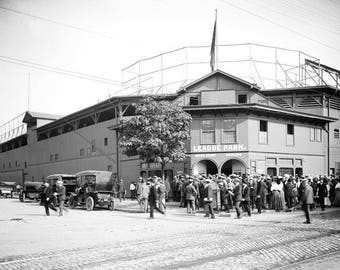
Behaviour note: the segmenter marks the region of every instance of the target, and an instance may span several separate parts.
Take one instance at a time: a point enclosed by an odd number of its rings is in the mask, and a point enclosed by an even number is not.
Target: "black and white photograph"
[[[340,268],[340,0],[0,0],[0,270],[39,270],[74,269],[95,270],[252,269],[336,270]]]

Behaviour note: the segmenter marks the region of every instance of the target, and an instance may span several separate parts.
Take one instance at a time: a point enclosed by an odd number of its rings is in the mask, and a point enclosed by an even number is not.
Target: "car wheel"
[[[94,208],[94,201],[92,197],[88,197],[86,200],[86,208],[88,211],[92,211]]]
[[[110,201],[108,205],[109,210],[113,211],[114,209],[114,201]]]
[[[73,196],[70,196],[68,203],[69,203],[70,208],[74,209],[77,205],[77,202]]]

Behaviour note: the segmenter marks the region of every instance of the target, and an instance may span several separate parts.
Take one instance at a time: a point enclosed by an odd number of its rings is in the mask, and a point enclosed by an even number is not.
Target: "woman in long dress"
[[[338,179],[336,184],[335,187],[335,193],[334,206],[336,206],[336,207],[340,206],[340,180]]]
[[[278,178],[272,183],[271,190],[273,195],[272,196],[272,209],[278,211],[280,211],[284,209],[284,198],[283,183],[282,183],[280,178]]]

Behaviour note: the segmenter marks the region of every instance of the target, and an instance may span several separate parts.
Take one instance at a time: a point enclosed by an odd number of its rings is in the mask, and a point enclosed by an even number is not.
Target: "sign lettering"
[[[246,149],[243,144],[231,144],[229,145],[193,145],[192,150],[192,152],[227,152],[242,151],[246,150]]]

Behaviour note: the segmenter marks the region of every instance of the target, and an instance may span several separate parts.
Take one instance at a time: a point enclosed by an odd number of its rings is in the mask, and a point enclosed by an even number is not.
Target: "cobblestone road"
[[[315,212],[312,225],[302,224],[303,217],[301,212],[293,213],[267,213],[240,220],[235,220],[231,217],[219,217],[215,220],[205,219],[200,215],[190,217],[182,213],[183,209],[169,210],[166,217],[157,216],[158,220],[148,220],[150,228],[150,234],[146,233],[145,239],[129,240],[120,239],[111,243],[100,244],[100,240],[86,247],[58,249],[54,251],[33,253],[26,255],[7,256],[0,258],[0,269],[163,269],[296,269],[312,269],[316,265],[325,265],[325,269],[336,269],[340,260],[340,210],[326,213]],[[119,213],[119,217],[125,224],[136,222],[137,227],[141,217],[146,218],[145,214],[125,213]],[[162,229],[164,233],[153,234],[153,226],[158,223],[162,225],[156,229]],[[178,228],[179,224],[185,228],[189,226],[190,230],[176,231],[171,230],[171,226]],[[123,226],[120,233],[125,234]],[[85,212],[87,215],[96,214]]]

